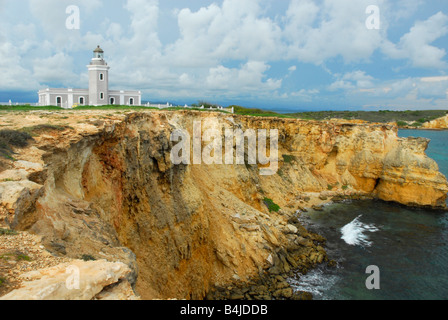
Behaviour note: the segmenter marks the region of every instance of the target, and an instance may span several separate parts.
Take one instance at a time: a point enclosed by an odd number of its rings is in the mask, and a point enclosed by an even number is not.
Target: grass
[[[18,252],[14,253],[6,253],[0,256],[0,259],[6,260],[7,261],[11,259],[11,257],[12,257],[16,256],[14,257],[18,260],[16,261],[30,261],[32,260],[28,255]]]
[[[18,233],[12,230],[6,229],[4,229],[0,228],[0,236],[7,235],[17,235]]]
[[[273,200],[266,197],[265,197],[263,201],[266,206],[268,207],[270,213],[271,212],[279,212],[280,208],[281,210],[280,206],[274,203]]]
[[[28,256],[24,254],[17,254],[17,256],[16,256],[19,262],[20,261],[31,261],[31,258]]]
[[[7,105],[0,105],[0,111],[59,111],[63,110],[59,107],[53,106],[45,106],[35,107],[28,105],[11,106]]]
[[[60,131],[60,132],[64,131],[68,129],[73,129],[72,127],[65,125],[42,124],[41,124],[35,126],[22,128],[20,131],[28,134],[31,136],[35,136],[43,132],[52,131]]]

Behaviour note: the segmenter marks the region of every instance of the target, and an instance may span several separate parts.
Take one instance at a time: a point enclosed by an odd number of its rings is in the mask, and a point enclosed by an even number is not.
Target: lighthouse
[[[93,52],[93,56],[88,66],[89,84],[89,89],[79,89],[65,88],[53,89],[49,88],[43,89],[38,92],[39,98],[39,105],[44,106],[58,106],[64,108],[71,108],[75,106],[92,105],[90,106],[121,105],[126,106],[141,105],[141,91],[127,90],[109,90],[109,67],[104,58],[104,50],[98,45]]]
[[[110,68],[104,59],[104,52],[99,45],[93,52],[93,58],[88,66],[89,78],[89,103],[94,106],[98,106],[105,105],[109,104],[109,88],[108,84],[109,78],[108,74]]]

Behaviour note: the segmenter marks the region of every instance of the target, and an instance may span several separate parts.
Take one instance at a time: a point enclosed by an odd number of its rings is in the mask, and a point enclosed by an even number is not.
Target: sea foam
[[[380,230],[373,225],[365,224],[360,221],[361,215],[355,219],[351,222],[342,228],[341,227],[342,238],[346,243],[353,246],[357,245],[365,247],[370,247],[372,244],[372,242],[368,240],[368,236],[364,233],[369,232],[376,232]]]

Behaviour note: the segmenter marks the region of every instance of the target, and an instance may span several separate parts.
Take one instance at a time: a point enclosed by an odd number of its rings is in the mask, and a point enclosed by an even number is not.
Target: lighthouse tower
[[[94,55],[89,65],[87,66],[89,71],[89,101],[91,105],[96,106],[106,105],[109,104],[109,91],[108,80],[109,82],[108,72],[110,68],[104,59],[104,52],[99,46],[93,51]]]

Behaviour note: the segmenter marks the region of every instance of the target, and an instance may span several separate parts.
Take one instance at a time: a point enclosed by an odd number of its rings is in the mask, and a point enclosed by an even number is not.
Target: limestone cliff
[[[396,126],[332,121],[322,122],[285,119],[248,117],[217,113],[184,111],[180,112],[149,112],[108,115],[100,112],[80,113],[64,119],[67,125],[63,131],[51,131],[38,134],[28,148],[18,151],[17,160],[0,175],[0,187],[3,221],[10,227],[40,235],[44,246],[53,254],[79,259],[81,255],[91,255],[98,259],[125,263],[129,268],[126,278],[144,299],[200,299],[205,297],[212,287],[219,287],[236,280],[247,281],[282,262],[282,269],[310,266],[325,260],[319,238],[289,224],[305,194],[342,194],[359,193],[405,204],[444,208],[448,190],[447,180],[438,170],[437,164],[425,155],[428,139],[399,139]],[[201,121],[202,127],[217,126],[221,129],[277,129],[279,133],[279,171],[273,176],[261,176],[257,165],[173,165],[169,155],[175,143],[170,140],[171,133],[178,128],[193,134],[194,121]],[[270,198],[283,209],[278,212],[268,210],[264,198]],[[45,121],[37,114],[27,118],[27,126]],[[20,125],[22,118],[9,119],[10,127]],[[296,259],[291,259],[284,251],[294,251]],[[61,114],[50,114],[49,119],[57,119]]]
[[[429,122],[424,123],[422,126],[422,128],[429,129],[448,129],[448,115],[445,116]]]

